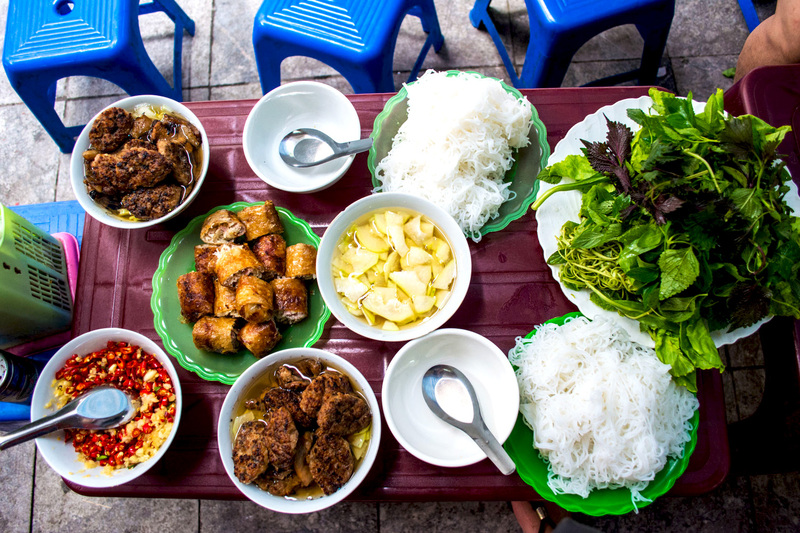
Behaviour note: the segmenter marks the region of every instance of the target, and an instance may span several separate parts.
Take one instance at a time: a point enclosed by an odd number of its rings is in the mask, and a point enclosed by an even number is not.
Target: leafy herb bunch
[[[568,189],[583,192],[579,223],[566,222],[558,239],[559,249],[547,261],[560,266],[560,279],[567,288],[592,290],[591,300],[600,307],[639,321],[642,329],[653,337],[660,360],[671,365],[674,380],[696,392],[695,369],[724,368],[710,331],[747,327],[770,315],[786,315],[800,318],[800,219],[794,217],[784,201],[790,175],[775,153],[790,127],[775,128],[754,116],[729,117],[724,114],[722,90],[711,96],[703,112],[696,114],[691,101],[651,88],[652,112],[629,108],[627,116],[642,127],[635,134],[623,124],[609,121],[606,142],[584,142],[583,155],[572,155],[540,172],[539,179],[553,185],[568,177],[572,180],[548,189],[532,207],[536,210],[550,194]]]

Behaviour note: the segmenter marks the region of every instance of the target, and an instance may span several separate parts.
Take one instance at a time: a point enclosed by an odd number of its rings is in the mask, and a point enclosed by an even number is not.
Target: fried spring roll
[[[288,324],[293,324],[305,319],[308,315],[308,295],[307,290],[302,281],[294,278],[279,278],[271,281],[274,294],[275,310],[275,318],[278,322]]]
[[[261,205],[247,207],[241,210],[237,215],[246,227],[246,240],[251,241],[264,235],[275,233],[283,233],[284,228],[276,209],[271,201],[267,200]]]
[[[215,296],[214,305],[214,310],[213,314],[218,317],[240,317],[240,316],[236,308],[236,295],[235,290],[224,286],[215,278],[214,283]]]
[[[235,293],[236,309],[239,314],[249,322],[261,323],[271,319],[273,315],[273,290],[269,283],[259,278],[252,276],[242,276],[236,287]]]
[[[231,242],[245,234],[246,230],[245,226],[241,220],[231,211],[222,209],[213,213],[206,218],[201,228],[200,237],[203,242],[210,244],[221,244]]]
[[[239,332],[240,340],[246,349],[253,353],[254,357],[261,358],[268,354],[277,344],[282,337],[273,319],[262,323],[254,323],[248,322]]]
[[[190,322],[195,322],[203,316],[213,314],[214,308],[214,290],[213,279],[211,275],[200,272],[190,272],[179,277],[176,283],[182,316],[185,321]]]
[[[195,346],[199,349],[223,354],[228,353],[235,353],[239,351],[240,347],[236,325],[237,320],[234,318],[205,316],[196,322],[193,328],[192,335]]]
[[[286,269],[285,276],[288,277],[308,280],[316,278],[316,248],[303,242],[286,247]]]
[[[207,273],[213,275],[215,272],[216,256],[215,254],[220,245],[203,244],[195,246],[194,252],[195,262],[195,267],[197,271]]]
[[[216,259],[215,272],[221,284],[230,288],[234,288],[239,279],[243,276],[250,275],[261,277],[264,272],[264,268],[251,251],[246,245],[227,244],[219,247],[216,253]]]
[[[286,243],[283,237],[277,234],[270,234],[257,238],[251,245],[251,249],[258,260],[265,268],[264,279],[269,280],[279,277],[284,277],[286,268]]]

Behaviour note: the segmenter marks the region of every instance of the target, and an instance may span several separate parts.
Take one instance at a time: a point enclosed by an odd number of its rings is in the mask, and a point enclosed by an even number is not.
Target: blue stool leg
[[[435,52],[439,51],[444,42],[444,38],[439,24],[434,3],[430,0],[420,0],[420,3],[409,10],[408,15],[412,15],[420,19],[421,25],[424,32],[428,34],[431,41],[428,47],[433,46]],[[425,53],[428,53],[426,48]]]
[[[281,85],[281,74],[280,67],[282,62],[285,57],[281,56],[277,56],[273,53],[275,49],[273,42],[268,40],[257,41],[255,31],[253,43],[257,69],[262,90],[263,95],[274,89]]]
[[[756,11],[753,4],[752,0],[738,0],[741,11],[743,15],[749,31],[751,32],[760,24],[760,20]]]
[[[474,27],[480,29],[481,24],[488,18],[488,8],[492,0],[476,0],[474,5],[469,14],[469,20]]]
[[[58,146],[62,153],[71,153],[76,142],[54,108],[54,99],[57,80],[53,80],[45,91],[42,86],[46,82],[39,78],[27,78],[15,79],[10,76],[10,81],[22,100]]]
[[[482,23],[492,39],[496,47],[510,79],[515,87],[531,87],[531,85],[522,84],[521,77],[517,76],[516,69],[500,36],[499,33],[489,15],[487,10],[491,0],[476,0],[473,8],[470,12],[470,20],[474,27],[479,28]],[[528,63],[527,57],[525,63]],[[531,47],[529,44],[529,52]]]
[[[515,86],[530,88],[555,88],[560,87],[574,54],[583,42],[572,36],[563,36],[559,38],[548,42],[542,37],[538,43],[532,38],[528,46],[524,63],[519,79],[519,85],[515,84]],[[532,30],[531,35],[535,35]]]
[[[351,64],[339,60],[330,56],[323,61],[345,77],[352,87],[354,92],[359,94],[368,93],[374,93],[395,92],[395,87],[393,75],[393,64],[391,60],[393,56],[389,55],[389,60],[385,61],[383,56],[376,57],[372,60],[360,65],[359,68],[353,68]]]
[[[180,27],[181,31],[176,28],[176,33],[182,33],[183,28],[193,37],[195,33],[195,23],[174,0],[153,0],[153,2],[161,7],[161,11],[165,13]],[[140,13],[142,13],[141,9],[140,5]]]
[[[177,100],[181,99],[180,94],[176,94],[177,91],[170,86],[156,66],[152,62],[143,46],[139,40],[140,45],[135,47],[129,54],[118,58],[119,67],[113,70],[99,71],[88,75],[100,77],[118,85],[130,95],[147,94],[156,94],[170,97]]]
[[[636,25],[637,29],[644,39],[644,45],[638,79],[639,85],[652,85],[656,83],[658,70],[660,66],[670,29],[673,12],[669,12],[669,19],[665,25],[663,17],[654,17],[654,22],[641,23]]]
[[[147,14],[159,11],[163,12],[175,23],[174,40],[173,67],[173,88],[171,92],[174,100],[182,101],[182,51],[183,33],[184,29],[193,37],[195,30],[195,26],[194,22],[180,7],[174,0],[153,0],[150,2],[139,5],[139,15]]]

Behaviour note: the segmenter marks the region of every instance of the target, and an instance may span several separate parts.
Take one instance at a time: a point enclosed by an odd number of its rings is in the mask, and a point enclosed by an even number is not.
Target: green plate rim
[[[693,427],[690,433],[690,440],[685,444],[683,456],[676,459],[670,459],[656,477],[641,493],[652,501],[639,501],[634,508],[628,488],[606,489],[597,489],[591,492],[586,499],[574,494],[555,494],[547,483],[547,478],[528,476],[526,462],[530,460],[529,454],[532,450],[536,452],[536,458],[546,464],[547,462],[532,445],[533,432],[524,422],[521,413],[510,435],[503,446],[517,465],[517,472],[524,482],[533,487],[541,497],[560,506],[570,512],[578,512],[593,516],[620,515],[645,507],[670,490],[681,475],[685,472],[697,444],[699,417],[699,408],[690,420]],[[613,502],[596,501],[596,494],[618,493],[625,494],[618,505],[610,506]],[[568,319],[583,316],[580,312],[572,312],[547,320],[544,324],[554,323],[560,326]],[[527,449],[516,449],[515,442],[523,437],[528,439]],[[533,330],[523,338],[531,338],[537,331]],[[664,470],[668,472],[659,481],[659,476]],[[519,469],[523,463],[523,472]],[[656,487],[651,486],[657,481]]]
[[[503,230],[512,222],[524,216],[537,197],[539,188],[539,179],[535,179],[530,195],[524,198],[519,208],[500,218],[487,221],[477,233],[482,237],[489,233]],[[540,169],[544,169],[547,165],[551,152],[547,139],[546,127],[539,117],[537,109],[533,104],[529,103],[532,110],[531,122],[537,133],[536,138],[541,152]],[[393,96],[386,103],[380,113],[376,116],[370,137],[374,140],[380,134],[381,126],[392,109],[408,95],[406,86],[414,83],[406,84]],[[461,73],[473,74],[485,78],[494,79],[500,82],[505,91],[519,99],[523,98],[522,93],[514,87],[508,85],[502,80],[473,71],[448,70],[444,72],[449,76],[454,76]],[[367,162],[373,187],[376,192],[380,192],[383,183],[377,178],[375,171],[377,164],[374,144],[369,150]],[[515,162],[506,174],[503,181],[513,181],[516,176],[517,162],[515,157]],[[470,239],[473,235],[467,235]]]
[[[263,204],[263,202],[247,202],[241,201],[227,205],[214,207],[205,214],[196,216],[182,229],[174,235],[169,245],[160,256],[158,266],[153,276],[152,281],[153,292],[150,301],[151,309],[154,315],[154,326],[167,352],[171,354],[179,363],[185,369],[195,373],[205,380],[210,381],[218,381],[231,386],[241,373],[226,373],[213,371],[188,359],[166,330],[161,308],[158,304],[161,298],[161,290],[166,267],[169,260],[173,256],[182,240],[198,229],[207,216],[221,209],[237,211],[241,208]],[[280,216],[300,230],[318,249],[321,239],[306,221],[297,217],[286,208],[275,206]],[[305,341],[302,347],[310,347],[320,339],[331,313],[321,296],[322,311],[309,338]]]

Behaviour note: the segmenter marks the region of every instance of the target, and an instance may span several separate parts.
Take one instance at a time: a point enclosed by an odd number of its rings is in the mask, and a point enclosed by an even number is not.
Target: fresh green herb
[[[695,114],[691,101],[651,88],[652,112],[630,109],[627,115],[641,127],[635,133],[623,125],[609,120],[606,142],[584,142],[583,155],[572,155],[542,171],[539,179],[555,185],[533,204],[535,210],[553,193],[573,189],[582,192],[580,223],[566,222],[558,239],[558,251],[548,258],[548,263],[560,266],[560,279],[568,289],[590,289],[593,303],[639,321],[642,329],[652,335],[659,358],[671,366],[674,381],[696,391],[695,369],[724,368],[709,332],[724,328],[733,329],[749,326],[770,315],[787,315],[800,319],[800,219],[793,216],[783,199],[790,176],[775,152],[790,127],[775,128],[754,116],[725,117],[721,89],[711,97],[702,113]]]

